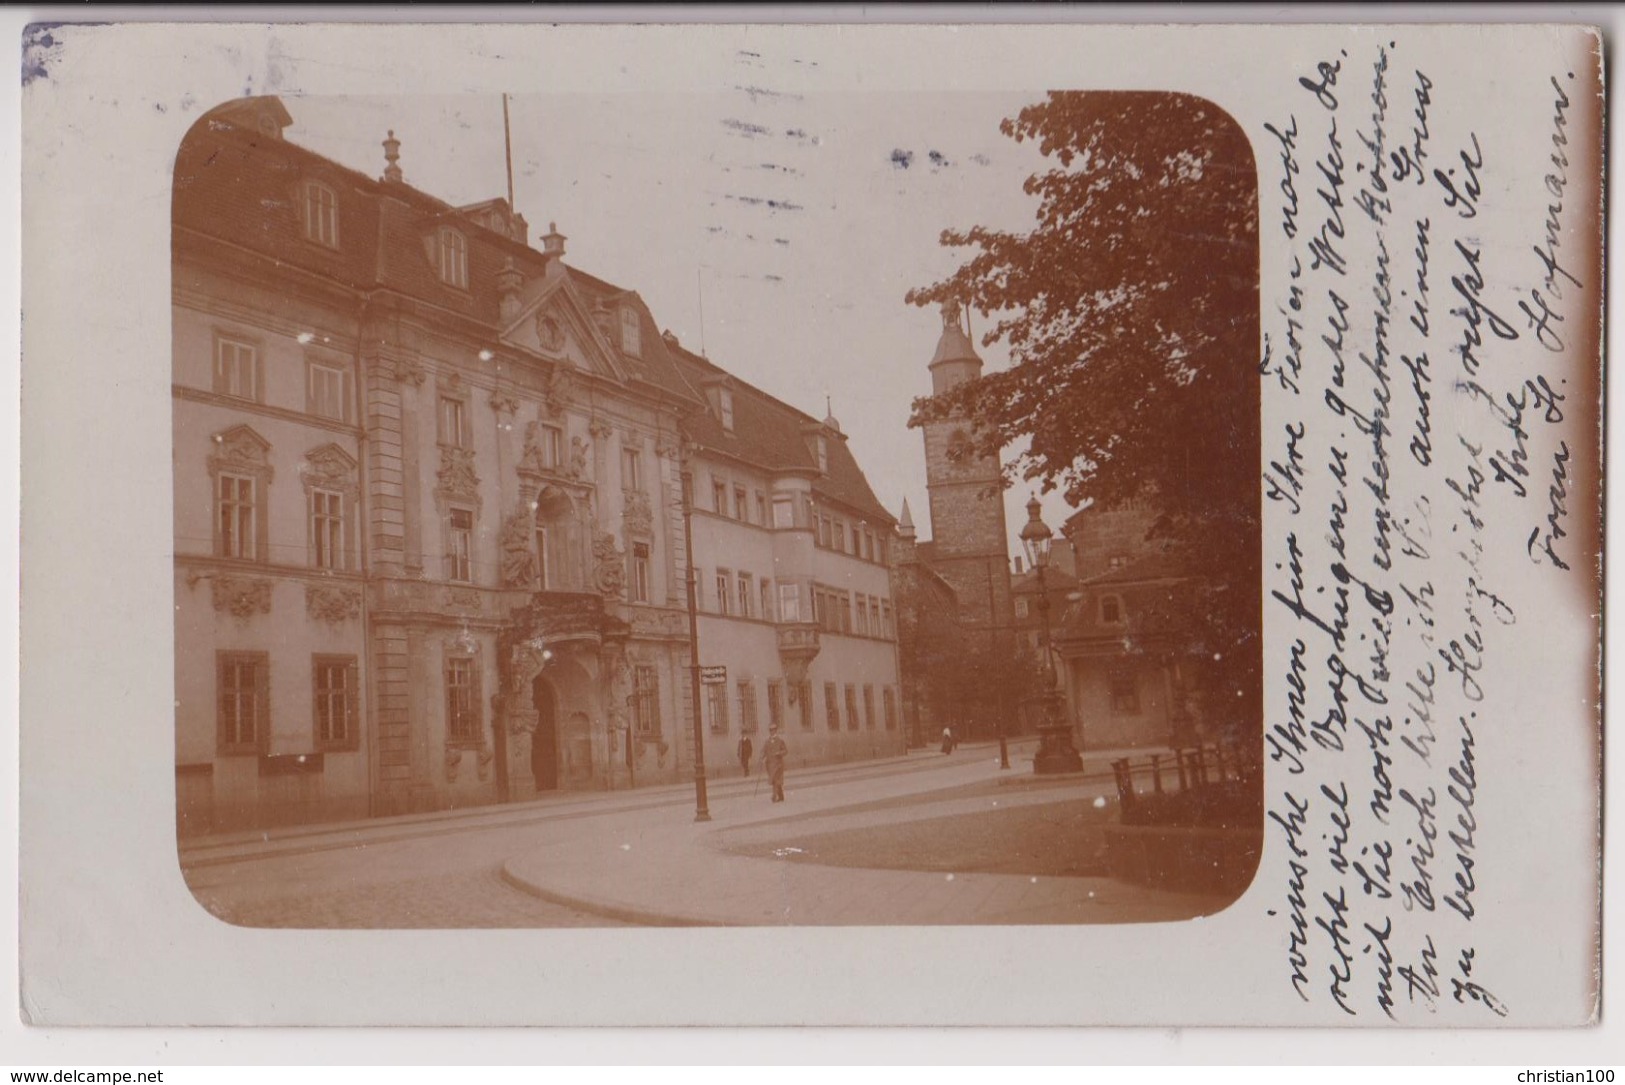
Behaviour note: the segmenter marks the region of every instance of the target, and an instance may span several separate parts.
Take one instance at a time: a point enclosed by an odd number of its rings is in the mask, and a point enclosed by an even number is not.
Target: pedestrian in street
[[[942,734],[942,739],[941,752],[945,755],[952,753],[956,744],[954,738],[951,728],[945,727]]]
[[[753,752],[753,745],[749,735],[745,734],[740,737],[737,753],[745,776],[750,775],[750,768]]]
[[[788,751],[786,742],[780,733],[780,726],[775,724],[770,727],[770,735],[764,747],[763,759],[769,779],[772,785],[772,802],[784,802],[784,774]]]

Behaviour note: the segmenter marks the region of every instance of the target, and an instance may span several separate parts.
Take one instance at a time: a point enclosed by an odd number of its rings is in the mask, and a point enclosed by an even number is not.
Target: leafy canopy
[[[1163,532],[1186,540],[1219,529],[1256,539],[1256,521],[1258,284],[1257,173],[1248,140],[1226,113],[1202,99],[1166,93],[1055,92],[1000,126],[1016,142],[1034,141],[1051,166],[1027,179],[1024,190],[1038,200],[1036,225],[1023,234],[978,227],[943,232],[943,245],[970,250],[970,257],[950,278],[906,295],[911,304],[964,303],[994,320],[982,343],[1005,342],[1012,365],[915,405],[912,426],[957,416],[974,419],[977,450],[988,455],[1026,439],[1027,451],[1006,465],[1006,479],[1038,480],[1045,492],[1059,487],[1074,507],[1093,501],[1107,507],[1150,496],[1164,515]]]

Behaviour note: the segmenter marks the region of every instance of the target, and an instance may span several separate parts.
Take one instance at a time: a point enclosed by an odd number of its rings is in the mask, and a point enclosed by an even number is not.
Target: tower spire
[[[985,650],[1006,634],[1014,618],[1000,462],[998,456],[980,454],[975,443],[973,420],[960,411],[923,424],[927,492],[930,504],[931,566],[950,586],[957,597],[962,623]],[[941,305],[941,328],[935,352],[929,364],[933,396],[940,396],[980,377],[983,365],[963,327],[963,310],[958,299],[948,298]]]

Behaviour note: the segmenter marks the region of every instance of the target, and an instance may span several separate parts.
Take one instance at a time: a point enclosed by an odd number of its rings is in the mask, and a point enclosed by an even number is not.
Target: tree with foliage
[[[982,345],[1004,342],[1011,365],[914,405],[913,426],[952,417],[970,418],[977,451],[994,454],[1013,444],[1026,449],[1006,465],[1006,482],[1036,481],[1045,492],[1059,489],[1072,506],[1117,507],[1134,500],[1149,500],[1160,513],[1151,533],[1177,554],[1200,585],[1189,618],[1197,650],[1238,657],[1224,683],[1247,687],[1246,700],[1256,702],[1259,619],[1258,228],[1257,172],[1249,141],[1232,119],[1210,102],[1186,95],[1136,92],[1055,92],[1000,126],[1016,142],[1033,141],[1050,165],[1025,181],[1024,192],[1037,199],[1036,224],[1023,234],[978,227],[943,232],[942,244],[970,252],[953,276],[907,294],[913,304],[960,302],[992,320]]]

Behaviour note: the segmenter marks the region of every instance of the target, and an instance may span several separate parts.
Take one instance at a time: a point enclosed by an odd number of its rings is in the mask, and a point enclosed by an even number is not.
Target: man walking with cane
[[[772,802],[784,802],[784,774],[788,751],[786,743],[781,734],[779,724],[773,724],[770,729],[770,735],[763,749],[763,759],[769,779],[772,785]]]

